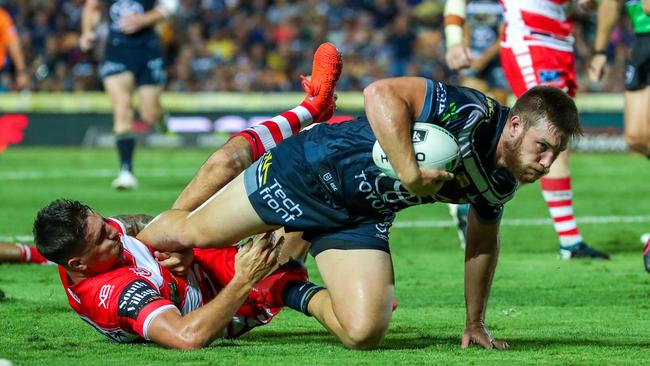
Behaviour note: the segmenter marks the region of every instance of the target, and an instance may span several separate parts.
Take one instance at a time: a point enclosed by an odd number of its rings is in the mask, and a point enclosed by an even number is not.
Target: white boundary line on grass
[[[24,180],[74,178],[97,178],[114,177],[117,173],[117,169],[87,169],[85,170],[72,170],[50,171],[17,170],[11,171],[0,171],[0,180],[10,180],[17,181]],[[197,169],[179,168],[156,168],[150,169],[144,168],[136,170],[138,177],[184,177],[193,175],[198,168]]]
[[[585,224],[605,224],[628,223],[650,223],[650,216],[585,216],[577,219],[578,223]],[[413,221],[406,220],[394,222],[393,228],[436,228],[453,227],[456,225],[450,220],[423,220]],[[542,226],[551,224],[551,220],[546,218],[537,218],[533,219],[504,219],[501,224],[503,226]],[[26,242],[31,243],[33,239],[31,235],[20,235],[14,236],[0,235],[0,242]]]

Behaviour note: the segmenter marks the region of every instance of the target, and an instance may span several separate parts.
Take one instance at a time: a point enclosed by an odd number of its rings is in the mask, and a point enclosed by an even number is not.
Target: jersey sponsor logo
[[[140,267],[131,267],[133,268],[129,268],[133,273],[141,277],[151,277],[152,275],[151,271],[148,270],[148,269]]]
[[[542,84],[561,82],[561,71],[559,70],[540,70],[538,74],[539,74],[539,79]]]
[[[136,321],[140,312],[144,307],[154,301],[163,299],[159,292],[155,289],[147,282],[143,280],[135,280],[124,289],[120,295],[119,300],[118,315],[124,317],[128,317]]]
[[[110,298],[114,289],[114,285],[105,285],[101,287],[99,294],[99,300],[98,307],[103,307],[104,309],[108,309],[108,306]]]
[[[438,113],[436,114],[440,115],[444,112],[447,107],[447,93],[442,83],[436,83],[436,100],[438,104]]]
[[[443,113],[441,118],[440,121],[444,123],[458,119],[457,118],[457,104],[453,101],[449,106]]]
[[[273,177],[273,185],[265,185],[263,189],[258,190],[258,194],[262,197],[262,200],[266,203],[268,207],[281,216],[282,220],[287,223],[288,223],[304,215],[300,205],[287,196],[283,186]]]
[[[268,170],[272,164],[272,153],[268,153],[264,155],[261,166],[261,175],[260,180],[261,184],[259,185],[265,185],[267,181]]]
[[[384,214],[391,214],[405,207],[421,204],[422,202],[421,198],[412,194],[403,188],[401,182],[392,178],[388,177],[385,173],[381,173],[375,176],[368,174],[364,169],[354,177],[357,182],[357,191],[363,194],[363,197],[377,213]]]

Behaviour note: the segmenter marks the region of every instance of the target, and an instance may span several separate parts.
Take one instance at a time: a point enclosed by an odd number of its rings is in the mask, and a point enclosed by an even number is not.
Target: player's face
[[[102,273],[114,267],[121,260],[122,246],[119,231],[107,222],[107,220],[100,215],[91,211],[88,215],[86,222],[85,236],[86,242],[83,253],[80,255],[82,263],[86,265],[88,272],[95,273]]]
[[[531,183],[539,179],[549,171],[550,167],[557,157],[560,152],[565,148],[560,135],[551,125],[549,122],[541,122],[534,126],[530,127],[516,138],[506,142],[505,157],[507,167],[511,174],[521,183]]]

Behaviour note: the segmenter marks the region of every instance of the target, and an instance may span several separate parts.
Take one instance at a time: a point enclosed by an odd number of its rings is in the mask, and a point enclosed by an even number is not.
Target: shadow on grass
[[[567,347],[590,347],[613,348],[627,347],[650,348],[650,341],[642,340],[630,340],[575,338],[559,338],[541,338],[537,339],[523,338],[510,338],[505,340],[510,344],[509,351],[525,351],[551,349]],[[434,347],[441,349],[451,349],[460,348],[460,336],[436,335],[416,335],[409,331],[397,331],[390,332],[379,350],[416,350]],[[340,343],[335,337],[324,331],[312,330],[302,331],[267,331],[263,333],[251,334],[241,338],[238,342],[262,342],[272,338],[274,344],[282,344],[291,345],[320,344],[339,345]],[[478,349],[477,345],[472,348]]]

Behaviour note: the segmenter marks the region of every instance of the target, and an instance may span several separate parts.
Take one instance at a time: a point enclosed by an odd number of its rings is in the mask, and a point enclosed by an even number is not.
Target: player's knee
[[[375,349],[380,345],[384,338],[388,327],[378,326],[358,326],[354,326],[346,329],[346,339],[342,341],[347,348],[358,350],[364,350]]]
[[[627,146],[634,152],[644,155],[650,155],[650,136],[646,136],[635,134],[625,134],[625,138]]]

